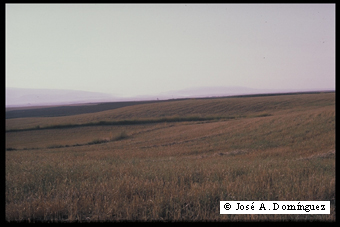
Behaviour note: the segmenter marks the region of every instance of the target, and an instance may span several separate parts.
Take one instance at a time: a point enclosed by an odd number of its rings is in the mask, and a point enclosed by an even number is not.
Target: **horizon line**
[[[159,99],[155,97],[152,99],[140,99],[124,98],[122,98],[127,100],[108,101],[88,102],[84,101],[74,102],[64,102],[47,104],[43,103],[31,104],[29,103],[25,104],[13,105],[9,105],[5,104],[5,108],[26,108],[24,107],[31,108],[42,108],[42,107],[46,108],[62,106],[73,106],[90,105],[94,105],[104,103],[108,103],[131,102],[146,102],[151,101],[155,102],[160,101],[158,102],[169,101],[177,101],[191,99],[207,99],[224,98],[228,98],[251,97],[271,96],[286,95],[305,94],[326,93],[330,93],[335,92],[336,89],[321,89],[319,90],[296,91],[283,92],[265,93],[260,93],[238,94],[225,95],[217,96],[219,95],[213,96],[201,96],[183,97],[177,98]]]

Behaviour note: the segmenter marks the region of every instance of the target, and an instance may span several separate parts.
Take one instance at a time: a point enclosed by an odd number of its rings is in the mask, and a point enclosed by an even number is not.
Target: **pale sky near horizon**
[[[335,89],[335,4],[190,4],[6,4],[6,87],[58,89],[69,89],[102,92],[123,96],[152,95],[167,91],[196,87],[212,86],[240,86],[263,89]]]

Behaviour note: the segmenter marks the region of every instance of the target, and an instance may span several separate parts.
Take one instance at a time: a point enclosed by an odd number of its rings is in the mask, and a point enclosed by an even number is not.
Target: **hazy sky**
[[[158,94],[163,91],[176,90],[192,87],[215,86],[242,86],[256,88],[295,89],[318,89],[335,88],[335,4],[274,4],[270,5],[226,4],[100,4],[6,4],[6,87],[64,89],[70,89],[105,92],[123,96]]]

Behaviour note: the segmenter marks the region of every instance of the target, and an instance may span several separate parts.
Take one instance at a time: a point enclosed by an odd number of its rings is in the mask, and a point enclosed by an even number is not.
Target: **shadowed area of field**
[[[75,106],[69,105],[52,107],[27,109],[23,108],[24,109],[18,109],[14,110],[6,111],[6,119],[16,118],[29,117],[50,117],[67,116],[88,113],[92,113],[119,108],[127,106],[157,102],[155,101],[140,101],[136,102],[120,102],[100,103],[96,103],[88,105],[79,105]]]

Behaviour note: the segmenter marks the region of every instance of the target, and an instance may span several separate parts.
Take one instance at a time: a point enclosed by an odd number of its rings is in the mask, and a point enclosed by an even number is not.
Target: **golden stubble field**
[[[196,99],[131,106],[96,113],[62,117],[6,119],[6,221],[63,221],[67,222],[110,221],[128,220],[135,221],[207,221],[306,220],[335,221],[335,93],[321,93],[275,96],[208,99]],[[219,215],[219,201],[331,201],[331,215]],[[127,120],[133,119],[129,124],[119,125],[80,125],[91,122]],[[46,126],[75,124],[79,126],[43,129]],[[210,120],[192,120],[192,116],[206,117],[210,115]],[[190,120],[166,121],[167,117],[178,119],[183,116]],[[151,122],[132,124],[140,119],[149,119]],[[164,118],[157,123],[151,121]],[[14,131],[13,129],[28,129]]]

